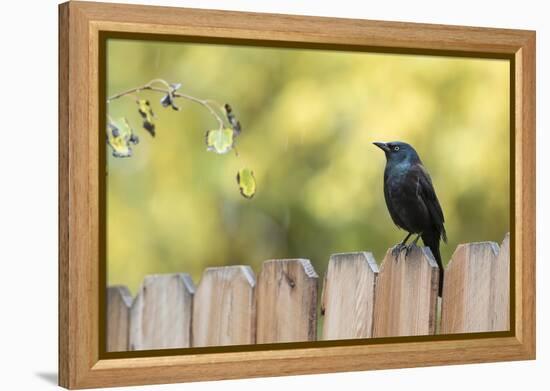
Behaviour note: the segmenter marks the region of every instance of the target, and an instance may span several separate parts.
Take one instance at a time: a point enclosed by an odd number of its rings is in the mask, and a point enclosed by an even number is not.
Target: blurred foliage
[[[243,129],[238,141],[238,160],[234,154],[217,155],[206,151],[204,130],[217,128],[215,121],[203,106],[179,99],[179,111],[163,109],[158,92],[142,92],[139,99],[148,99],[155,114],[155,139],[146,134],[134,98],[124,97],[109,104],[109,113],[115,118],[126,117],[141,139],[131,159],[118,159],[108,154],[107,246],[108,284],[125,284],[135,293],[144,276],[151,273],[189,272],[197,284],[205,267],[234,264],[250,264],[257,273],[265,259],[298,257],[309,258],[322,277],[331,253],[365,250],[372,251],[379,263],[388,249],[406,235],[394,226],[385,207],[382,184],[385,156],[371,142],[399,140],[413,144],[429,170],[445,214],[449,244],[442,244],[442,256],[447,262],[458,243],[491,240],[500,242],[509,228],[509,63],[501,60],[474,59],[214,45],[110,40],[108,44],[107,91],[108,96],[159,78],[182,84],[180,90],[192,95],[231,103]],[[258,189],[254,197],[248,200],[238,193],[235,174],[244,167],[253,167]]]

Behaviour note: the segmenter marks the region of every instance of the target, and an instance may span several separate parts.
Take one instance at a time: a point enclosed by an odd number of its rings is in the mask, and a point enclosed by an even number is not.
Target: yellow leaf
[[[254,176],[253,171],[247,168],[243,168],[238,171],[237,176],[237,182],[239,186],[240,191],[243,196],[247,198],[251,198],[255,195],[256,189],[256,182]]]
[[[112,153],[114,157],[128,157],[132,156],[132,150],[131,145],[139,143],[139,140],[133,131],[126,118],[122,118],[122,126],[118,126],[115,123],[109,122],[107,126],[107,140],[108,144],[112,149]]]
[[[228,152],[233,148],[234,144],[234,134],[233,129],[229,128],[220,129],[212,130],[206,132],[206,138],[207,150],[215,152],[219,154],[224,154]]]

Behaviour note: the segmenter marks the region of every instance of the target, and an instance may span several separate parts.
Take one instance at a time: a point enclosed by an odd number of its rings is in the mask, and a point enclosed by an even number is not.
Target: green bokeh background
[[[509,228],[509,148],[509,62],[500,60],[401,55],[121,40],[108,40],[107,93],[111,95],[158,78],[183,83],[180,92],[231,104],[244,129],[237,140],[238,154],[217,155],[206,151],[204,132],[218,124],[203,106],[179,99],[180,112],[160,107],[161,95],[146,91],[139,95],[150,100],[156,115],[157,136],[153,139],[140,126],[141,122],[134,99],[126,97],[108,104],[108,112],[115,119],[127,117],[142,139],[130,159],[113,158],[108,150],[107,203],[107,267],[109,284],[125,284],[135,293],[145,275],[155,273],[188,272],[197,284],[205,267],[248,263],[257,273],[266,259],[298,257],[310,259],[321,277],[332,253],[370,250],[380,263],[387,249],[406,235],[392,224],[384,203],[382,178],[385,161],[383,153],[371,142],[399,140],[409,142],[416,148],[430,173],[444,211],[449,242],[440,249],[446,263],[459,243],[490,240],[500,242]],[[259,189],[252,200],[245,199],[239,193],[235,175],[242,166],[253,169]]]

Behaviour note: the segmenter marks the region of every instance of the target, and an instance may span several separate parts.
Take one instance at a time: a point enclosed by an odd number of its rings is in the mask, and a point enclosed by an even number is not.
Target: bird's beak
[[[372,143],[383,150],[383,151],[388,152],[390,151],[390,149],[386,143],[382,142],[374,142]]]

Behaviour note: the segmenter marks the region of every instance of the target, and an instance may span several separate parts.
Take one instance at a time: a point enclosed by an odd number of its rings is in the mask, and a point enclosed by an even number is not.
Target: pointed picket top
[[[372,253],[368,252],[333,254],[330,258],[324,282],[321,307],[324,315],[322,339],[327,340],[365,338],[372,337],[374,311],[375,289],[376,280],[379,270]]]
[[[500,250],[497,244],[493,242],[482,242],[463,244],[459,245],[455,251],[447,268],[443,293],[442,303],[441,334],[481,332],[488,331],[503,331],[509,329],[509,235],[506,235]]]
[[[295,342],[316,340],[317,324],[317,292],[318,276],[308,259],[282,259],[265,261],[258,277],[257,294],[257,343]]]
[[[178,348],[191,347],[191,329],[192,303],[195,287],[190,276],[184,273],[166,274],[150,275],[145,278],[131,309],[130,346],[130,350],[140,350]]]
[[[428,247],[415,247],[407,256],[403,250],[396,260],[390,248],[381,265],[376,284],[373,336],[378,337],[423,335],[435,334],[437,292],[439,277],[437,263]]]
[[[255,288],[256,280],[253,270],[248,266],[227,266],[208,268],[204,271],[194,297],[192,329],[193,339],[193,346],[218,346],[251,344],[255,343],[256,312]]]

